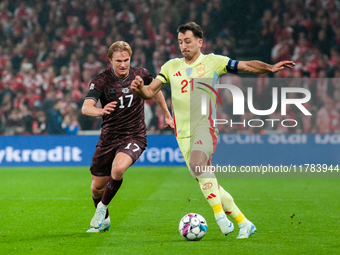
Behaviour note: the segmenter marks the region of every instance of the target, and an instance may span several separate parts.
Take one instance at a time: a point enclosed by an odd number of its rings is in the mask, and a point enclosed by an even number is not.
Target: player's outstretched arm
[[[115,101],[106,104],[104,108],[99,108],[95,107],[96,101],[92,99],[85,99],[85,100],[82,107],[82,114],[85,115],[93,117],[97,117],[104,116],[111,113],[115,109],[117,102]]]
[[[136,76],[136,78],[132,81],[131,86],[132,90],[136,92],[141,98],[148,100],[153,98],[163,86],[164,85],[162,81],[156,78],[147,86],[144,86],[144,82],[143,80],[140,76]]]
[[[239,61],[237,68],[238,72],[248,72],[258,74],[268,73],[271,72],[275,73],[282,70],[286,68],[292,69],[295,65],[296,64],[292,61],[282,61],[272,65],[259,61],[253,60],[255,61]]]
[[[159,91],[154,97],[155,102],[161,107],[162,111],[165,116],[166,126],[164,127],[173,129],[174,127],[173,119],[169,111],[165,101],[164,96],[162,92],[163,91]]]

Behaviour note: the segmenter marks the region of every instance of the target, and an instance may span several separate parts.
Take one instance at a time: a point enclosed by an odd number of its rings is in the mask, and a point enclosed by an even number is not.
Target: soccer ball
[[[194,213],[190,213],[186,215],[180,220],[179,227],[179,231],[182,237],[189,241],[197,241],[203,238],[205,235],[207,231],[207,225],[206,221],[200,214]]]

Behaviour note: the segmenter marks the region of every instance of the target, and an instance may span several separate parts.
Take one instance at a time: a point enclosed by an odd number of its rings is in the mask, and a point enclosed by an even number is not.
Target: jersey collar
[[[200,53],[200,55],[195,62],[191,64],[187,64],[185,61],[185,58],[183,58],[183,62],[187,65],[190,66],[194,65],[193,66],[197,65],[197,63],[201,61],[201,60],[204,55],[203,53]]]
[[[112,67],[111,66],[111,71],[114,76],[121,81],[125,82],[130,76],[131,72],[131,68],[129,66],[129,72],[128,76],[124,79],[122,79],[115,75],[115,74]]]

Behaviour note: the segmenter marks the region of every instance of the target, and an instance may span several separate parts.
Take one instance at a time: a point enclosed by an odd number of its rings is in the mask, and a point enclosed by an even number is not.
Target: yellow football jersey
[[[223,56],[211,54],[207,55],[201,54],[199,58],[192,64],[186,64],[184,58],[178,58],[170,60],[163,65],[159,74],[156,78],[160,79],[164,83],[169,83],[171,87],[173,114],[175,129],[175,134],[177,138],[183,138],[188,137],[201,125],[209,127],[213,127],[213,119],[215,118],[216,102],[216,91],[214,91],[215,84],[218,84],[220,76],[227,72],[227,66],[230,58]],[[202,114],[202,105],[206,104],[206,115]],[[201,99],[203,95],[206,100]]]

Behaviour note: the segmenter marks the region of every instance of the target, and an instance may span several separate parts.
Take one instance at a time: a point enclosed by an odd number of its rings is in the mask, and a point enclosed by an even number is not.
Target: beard
[[[186,60],[191,60],[192,59],[194,55],[191,55],[189,52],[188,54],[182,53],[182,54]]]

